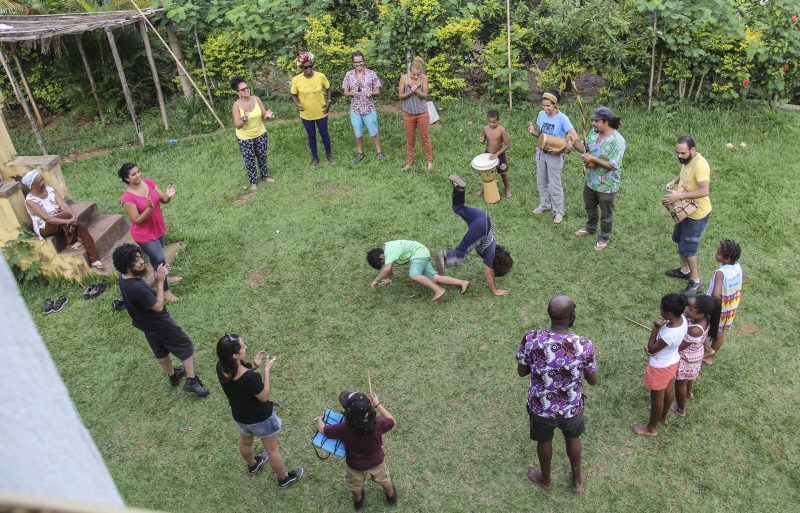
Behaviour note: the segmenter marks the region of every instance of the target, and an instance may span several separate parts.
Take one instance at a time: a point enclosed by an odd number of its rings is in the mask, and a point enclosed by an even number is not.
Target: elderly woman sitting
[[[79,223],[60,194],[47,184],[43,176],[35,169],[25,174],[22,179],[22,183],[29,191],[26,197],[26,208],[32,220],[33,229],[40,238],[56,235],[59,231],[63,231],[68,245],[78,248],[81,242],[86,250],[92,267],[99,269],[104,268],[97,251],[94,240],[85,224]]]

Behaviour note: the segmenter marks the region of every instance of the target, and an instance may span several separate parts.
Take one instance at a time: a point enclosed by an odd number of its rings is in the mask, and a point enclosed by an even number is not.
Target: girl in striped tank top
[[[718,300],[720,308],[719,333],[711,346],[706,346],[706,354],[703,359],[704,363],[713,364],[715,359],[715,353],[719,351],[724,342],[726,332],[732,327],[742,294],[742,285],[745,279],[745,274],[738,261],[741,255],[741,248],[735,241],[729,240],[721,241],[716,253],[716,260],[722,264],[710,281],[707,293]]]

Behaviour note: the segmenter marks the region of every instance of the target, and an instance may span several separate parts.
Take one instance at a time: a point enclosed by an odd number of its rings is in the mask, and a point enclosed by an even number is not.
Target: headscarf
[[[313,64],[315,60],[315,56],[311,52],[307,51],[301,51],[297,57],[297,62],[299,66],[303,66],[306,62],[310,62]]]
[[[557,97],[553,94],[549,92],[545,92],[542,94],[542,98],[550,100],[555,106],[558,106],[558,101]]]
[[[34,169],[26,173],[22,178],[22,183],[26,188],[30,189],[34,181],[39,174],[39,171]]]

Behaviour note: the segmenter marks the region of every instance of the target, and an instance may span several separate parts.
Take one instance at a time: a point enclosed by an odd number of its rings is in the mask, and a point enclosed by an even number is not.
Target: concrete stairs
[[[95,202],[86,201],[68,201],[69,206],[78,221],[87,225],[90,233],[94,239],[101,259],[105,267],[104,271],[99,271],[89,268],[87,272],[105,275],[111,275],[115,273],[112,258],[113,250],[122,243],[134,243],[129,234],[129,223],[123,215],[117,214],[102,215]],[[59,256],[66,260],[73,260],[77,258],[81,258],[88,262],[86,252],[82,245],[78,250],[67,246],[64,235],[60,233],[56,236],[49,238]]]

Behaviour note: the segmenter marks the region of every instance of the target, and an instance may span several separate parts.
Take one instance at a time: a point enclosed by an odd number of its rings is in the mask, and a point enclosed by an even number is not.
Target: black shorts
[[[583,412],[573,417],[567,418],[550,418],[542,417],[529,413],[530,423],[530,438],[537,442],[547,442],[552,440],[556,428],[560,429],[566,438],[579,438],[585,431],[585,426]]]
[[[171,328],[167,328],[157,331],[145,332],[145,336],[155,357],[159,359],[166,357],[171,353],[180,360],[185,360],[191,357],[194,351],[192,342],[188,335],[177,325]]]

